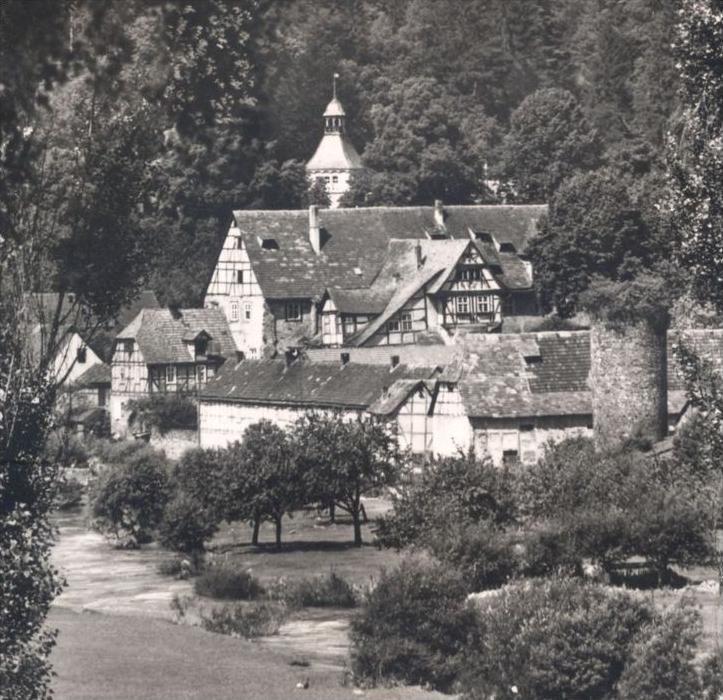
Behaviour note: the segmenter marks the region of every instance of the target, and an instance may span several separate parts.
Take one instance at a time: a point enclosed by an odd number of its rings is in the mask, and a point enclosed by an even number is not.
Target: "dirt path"
[[[179,581],[156,572],[158,564],[169,557],[168,553],[152,545],[139,550],[118,550],[111,547],[101,535],[87,529],[83,513],[78,512],[56,517],[55,522],[59,529],[59,536],[52,555],[53,561],[67,581],[67,586],[55,601],[54,606],[78,612],[90,611],[108,614],[173,620],[175,616],[169,604],[174,596],[186,596],[192,594],[192,585],[187,581]],[[272,649],[331,667],[341,668],[348,654],[349,611],[306,610],[295,615],[281,627],[279,634],[258,641]]]

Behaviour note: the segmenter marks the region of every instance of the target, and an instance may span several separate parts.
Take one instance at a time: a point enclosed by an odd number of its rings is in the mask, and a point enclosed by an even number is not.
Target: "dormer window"
[[[133,352],[133,340],[124,340],[123,342],[122,340],[123,346],[123,350],[126,354],[131,355]]]
[[[263,250],[279,250],[279,245],[275,238],[266,238],[258,237],[259,244]]]
[[[196,356],[205,356],[207,352],[208,344],[208,337],[202,336],[197,338],[194,342],[194,350]]]

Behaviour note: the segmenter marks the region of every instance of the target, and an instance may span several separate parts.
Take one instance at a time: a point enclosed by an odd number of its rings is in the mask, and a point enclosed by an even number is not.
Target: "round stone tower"
[[[611,447],[633,437],[654,442],[666,437],[668,430],[667,381],[667,348],[665,327],[645,319],[639,318],[624,325],[607,323],[600,319],[593,320],[591,331],[591,369],[590,376],[595,444],[599,448]]]

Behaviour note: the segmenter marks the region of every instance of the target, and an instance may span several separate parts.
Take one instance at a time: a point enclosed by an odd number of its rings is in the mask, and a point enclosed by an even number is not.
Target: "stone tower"
[[[306,172],[312,184],[318,177],[324,180],[331,203],[332,208],[337,207],[341,197],[349,188],[349,180],[352,173],[363,169],[361,158],[346,134],[345,122],[346,114],[342,105],[336,96],[336,88],[334,83],[333,97],[327,106],[323,116],[324,122],[324,134],[314,154],[306,165]]]
[[[591,331],[591,371],[590,375],[595,442],[597,447],[612,447],[635,435],[654,442],[665,437],[668,431],[667,384],[667,349],[665,329],[643,318],[624,326],[607,324],[604,320],[593,320]]]

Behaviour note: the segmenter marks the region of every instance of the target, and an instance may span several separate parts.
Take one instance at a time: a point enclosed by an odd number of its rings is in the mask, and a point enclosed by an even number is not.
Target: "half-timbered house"
[[[236,350],[224,315],[219,309],[191,309],[181,310],[159,309],[143,309],[128,326],[118,333],[114,342],[111,370],[111,428],[114,433],[125,433],[127,429],[128,401],[156,393],[177,393],[193,395],[212,377],[227,358],[235,356]]]
[[[438,201],[434,207],[385,207],[321,210],[313,206],[307,211],[236,211],[205,295],[205,306],[223,309],[238,349],[253,359],[283,352],[287,348],[309,345],[390,344],[413,344],[426,334],[448,334],[463,326],[478,332],[496,329],[504,316],[536,314],[530,264],[522,257],[527,241],[536,233],[536,224],[546,207],[539,205],[442,206]]]

